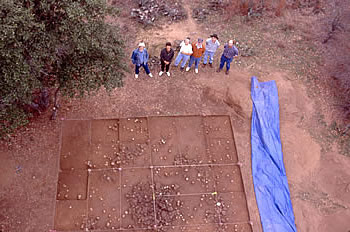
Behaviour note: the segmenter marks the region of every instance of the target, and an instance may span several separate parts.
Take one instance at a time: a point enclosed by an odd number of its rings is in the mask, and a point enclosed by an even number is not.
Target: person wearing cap
[[[197,42],[192,43],[192,48],[193,52],[191,56],[190,55],[190,59],[187,69],[186,67],[186,71],[189,71],[194,61],[195,65],[195,73],[198,73],[198,66],[200,62],[201,58],[205,51],[205,47],[203,43],[203,39],[199,38]]]
[[[203,60],[203,67],[205,67],[207,63],[208,57],[209,59],[209,67],[213,68],[212,67],[213,59],[215,53],[219,47],[220,45],[220,41],[219,43],[217,34],[213,34],[209,36],[212,38],[208,38],[206,41],[206,47]]]
[[[146,73],[149,77],[153,77],[153,76],[149,69],[148,64],[149,55],[146,48],[145,49],[145,44],[144,42],[140,42],[138,45],[138,48],[134,50],[131,57],[132,61],[132,62],[135,66],[135,78],[138,78],[139,74],[139,70],[141,66],[142,67],[145,69]]]
[[[161,71],[159,72],[159,76],[163,76],[162,75],[164,72],[164,68],[166,71],[166,75],[170,77],[170,71],[169,73],[170,64],[174,56],[174,50],[170,47],[172,46],[170,42],[167,42],[166,45],[166,47],[162,49],[160,54],[161,66]]]
[[[181,47],[178,55],[175,60],[174,66],[177,67],[179,64],[182,59],[181,67],[182,72],[183,71],[186,63],[189,59],[193,52],[192,47],[191,43],[190,45],[190,40],[191,39],[187,38],[180,44],[180,48]]]
[[[226,64],[226,73],[228,76],[230,68],[230,63],[233,61],[234,57],[238,56],[238,49],[234,46],[235,42],[232,40],[231,40],[227,43],[229,44],[225,44],[223,53],[221,57],[220,64],[219,68],[218,68],[217,72],[219,72],[223,69],[225,62]]]

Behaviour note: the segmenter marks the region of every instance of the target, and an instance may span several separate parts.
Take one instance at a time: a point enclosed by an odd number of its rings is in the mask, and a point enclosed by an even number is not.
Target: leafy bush
[[[38,102],[33,104],[34,93],[44,89],[50,92],[55,89],[60,93],[70,97],[83,96],[97,90],[102,86],[109,90],[122,86],[122,80],[126,67],[123,61],[124,57],[123,44],[116,27],[105,23],[105,15],[115,15],[117,12],[106,4],[104,0],[49,0],[45,1],[35,0],[2,0],[0,4],[0,128],[0,137],[8,133],[13,129],[25,123],[26,119],[32,108],[39,111],[43,108]]]

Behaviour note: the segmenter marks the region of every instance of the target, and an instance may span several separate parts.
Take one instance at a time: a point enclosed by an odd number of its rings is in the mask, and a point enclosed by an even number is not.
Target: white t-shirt
[[[191,54],[193,53],[192,49],[192,45],[189,43],[187,46],[183,40],[180,45],[181,46],[180,53],[187,53]]]

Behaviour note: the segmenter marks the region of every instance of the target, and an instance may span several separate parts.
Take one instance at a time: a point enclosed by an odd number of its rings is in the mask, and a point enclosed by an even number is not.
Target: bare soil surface
[[[121,14],[123,18],[117,20],[127,40],[127,52],[131,52],[139,40],[145,40],[151,54],[157,56],[165,42],[180,39],[189,36],[193,39],[200,37],[205,38],[214,32],[218,33],[221,41],[234,37],[243,45],[238,48],[245,54],[250,50],[254,55],[241,57],[232,64],[230,74],[216,73],[214,69],[200,67],[199,74],[181,72],[171,67],[172,77],[156,75],[159,70],[156,65],[152,71],[155,77],[150,79],[141,71],[140,79],[135,80],[131,72],[125,79],[125,86],[108,94],[103,90],[86,99],[68,100],[62,102],[59,121],[48,121],[49,113],[34,120],[29,126],[18,131],[9,142],[2,143],[0,149],[1,168],[0,181],[0,231],[7,232],[49,231],[54,229],[55,209],[71,207],[76,209],[69,217],[79,222],[88,204],[82,189],[96,192],[95,188],[105,188],[103,199],[116,199],[108,197],[116,191],[110,187],[109,181],[121,186],[126,185],[128,190],[118,197],[129,203],[119,206],[123,213],[134,204],[129,196],[139,188],[147,195],[150,190],[144,185],[140,185],[141,179],[135,178],[131,171],[123,173],[107,171],[113,166],[131,168],[145,163],[140,154],[142,150],[150,155],[153,165],[168,166],[175,160],[181,164],[196,164],[205,158],[199,153],[189,159],[173,156],[153,155],[152,148],[164,152],[172,150],[178,139],[190,146],[183,152],[193,154],[190,138],[164,138],[168,147],[160,146],[151,136],[149,146],[141,138],[137,145],[129,141],[128,132],[114,140],[122,142],[113,149],[109,136],[113,137],[120,129],[114,119],[157,116],[202,115],[229,115],[234,131],[237,153],[253,231],[262,231],[251,178],[250,123],[252,104],[250,98],[250,76],[257,75],[260,81],[276,80],[278,86],[280,101],[281,134],[284,157],[298,231],[305,232],[349,231],[350,227],[350,163],[349,156],[343,156],[337,142],[338,137],[328,132],[333,120],[333,110],[329,107],[332,94],[314,85],[313,78],[326,75],[322,72],[323,62],[319,57],[321,40],[312,37],[322,16],[316,16],[303,12],[286,13],[283,17],[245,23],[238,17],[232,17],[230,23],[223,23],[222,18],[215,16],[209,17],[210,23],[198,24],[188,16],[188,20],[145,30],[137,27],[129,17],[131,5],[125,4]],[[77,136],[61,138],[61,131],[73,129],[65,123],[74,119],[84,120],[99,119],[113,119],[103,121],[113,127],[107,129],[101,120],[90,127],[98,137],[91,137],[92,144],[103,144],[102,148],[87,154],[85,144],[89,135],[75,130]],[[128,214],[120,222],[113,209],[108,207],[110,214],[102,216],[91,214],[100,220],[84,221],[84,225],[101,226],[111,219],[110,226],[127,228],[133,221]],[[66,147],[79,145],[79,156],[60,156],[64,150],[60,151],[61,142]],[[92,169],[91,180],[105,186],[84,185],[86,176],[79,171],[84,165]],[[217,229],[223,231],[249,231],[248,227],[225,224]],[[213,231],[211,225],[204,224],[186,228],[182,231]],[[98,193],[89,201],[98,210],[103,210]],[[169,215],[164,222],[175,223],[177,227],[166,231],[176,231],[183,226]],[[160,131],[165,128],[171,133],[174,128],[162,126],[169,122],[160,122],[153,126]],[[120,154],[106,164],[104,155],[116,151]],[[216,198],[231,204],[232,195],[226,193]],[[190,4],[186,1],[185,7],[190,15],[191,9],[202,2],[194,1]],[[73,201],[72,205],[56,203],[57,197]],[[149,182],[150,169],[145,169],[143,184]],[[60,185],[67,174],[74,176],[69,182]],[[215,185],[224,192],[227,187],[219,181]],[[89,154],[93,154],[88,165],[82,162]],[[217,68],[221,48],[216,55],[214,63]],[[74,191],[63,194],[67,187],[75,186]],[[170,184],[165,181],[158,186],[160,195],[163,186]],[[79,121],[81,130],[85,129],[84,121]],[[156,215],[156,219],[162,221],[162,215]],[[177,202],[176,195],[169,203]],[[134,182],[123,183],[126,178]],[[184,202],[197,202],[188,198]],[[79,165],[72,171],[72,165]],[[134,212],[136,216],[144,212]],[[93,171],[100,168],[106,171]],[[62,219],[68,216],[63,212]],[[184,190],[191,192],[191,187]]]
[[[63,121],[60,169],[59,175],[56,206],[55,227],[56,231],[97,230],[118,230],[187,231],[195,227],[205,225],[212,231],[222,231],[225,226],[232,226],[235,231],[248,232],[252,231],[244,188],[229,116],[192,116],[182,117],[171,117],[131,118],[116,120],[67,120]],[[134,147],[139,149],[125,149],[127,143],[129,148]]]

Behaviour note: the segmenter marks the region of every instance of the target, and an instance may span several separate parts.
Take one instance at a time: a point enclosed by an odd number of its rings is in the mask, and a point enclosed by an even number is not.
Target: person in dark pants
[[[166,47],[162,49],[160,54],[161,66],[161,71],[159,72],[159,76],[162,76],[164,72],[164,68],[165,69],[167,76],[171,77],[170,76],[170,72],[169,71],[170,65],[174,56],[174,51],[171,46],[172,46],[170,42],[167,42],[166,45]]]
[[[149,69],[148,64],[149,55],[146,48],[145,49],[145,44],[144,42],[140,42],[137,49],[134,50],[131,57],[133,65],[134,63],[135,65],[135,78],[137,79],[139,74],[139,70],[141,66],[145,69],[146,73],[149,77],[153,77],[153,76]]]
[[[234,46],[235,42],[232,40],[230,40],[229,43],[224,46],[224,50],[223,53],[221,57],[220,63],[220,67],[218,68],[217,72],[220,72],[223,68],[226,62],[226,75],[230,74],[229,73],[230,67],[230,63],[233,61],[234,57],[238,56],[238,49]]]

